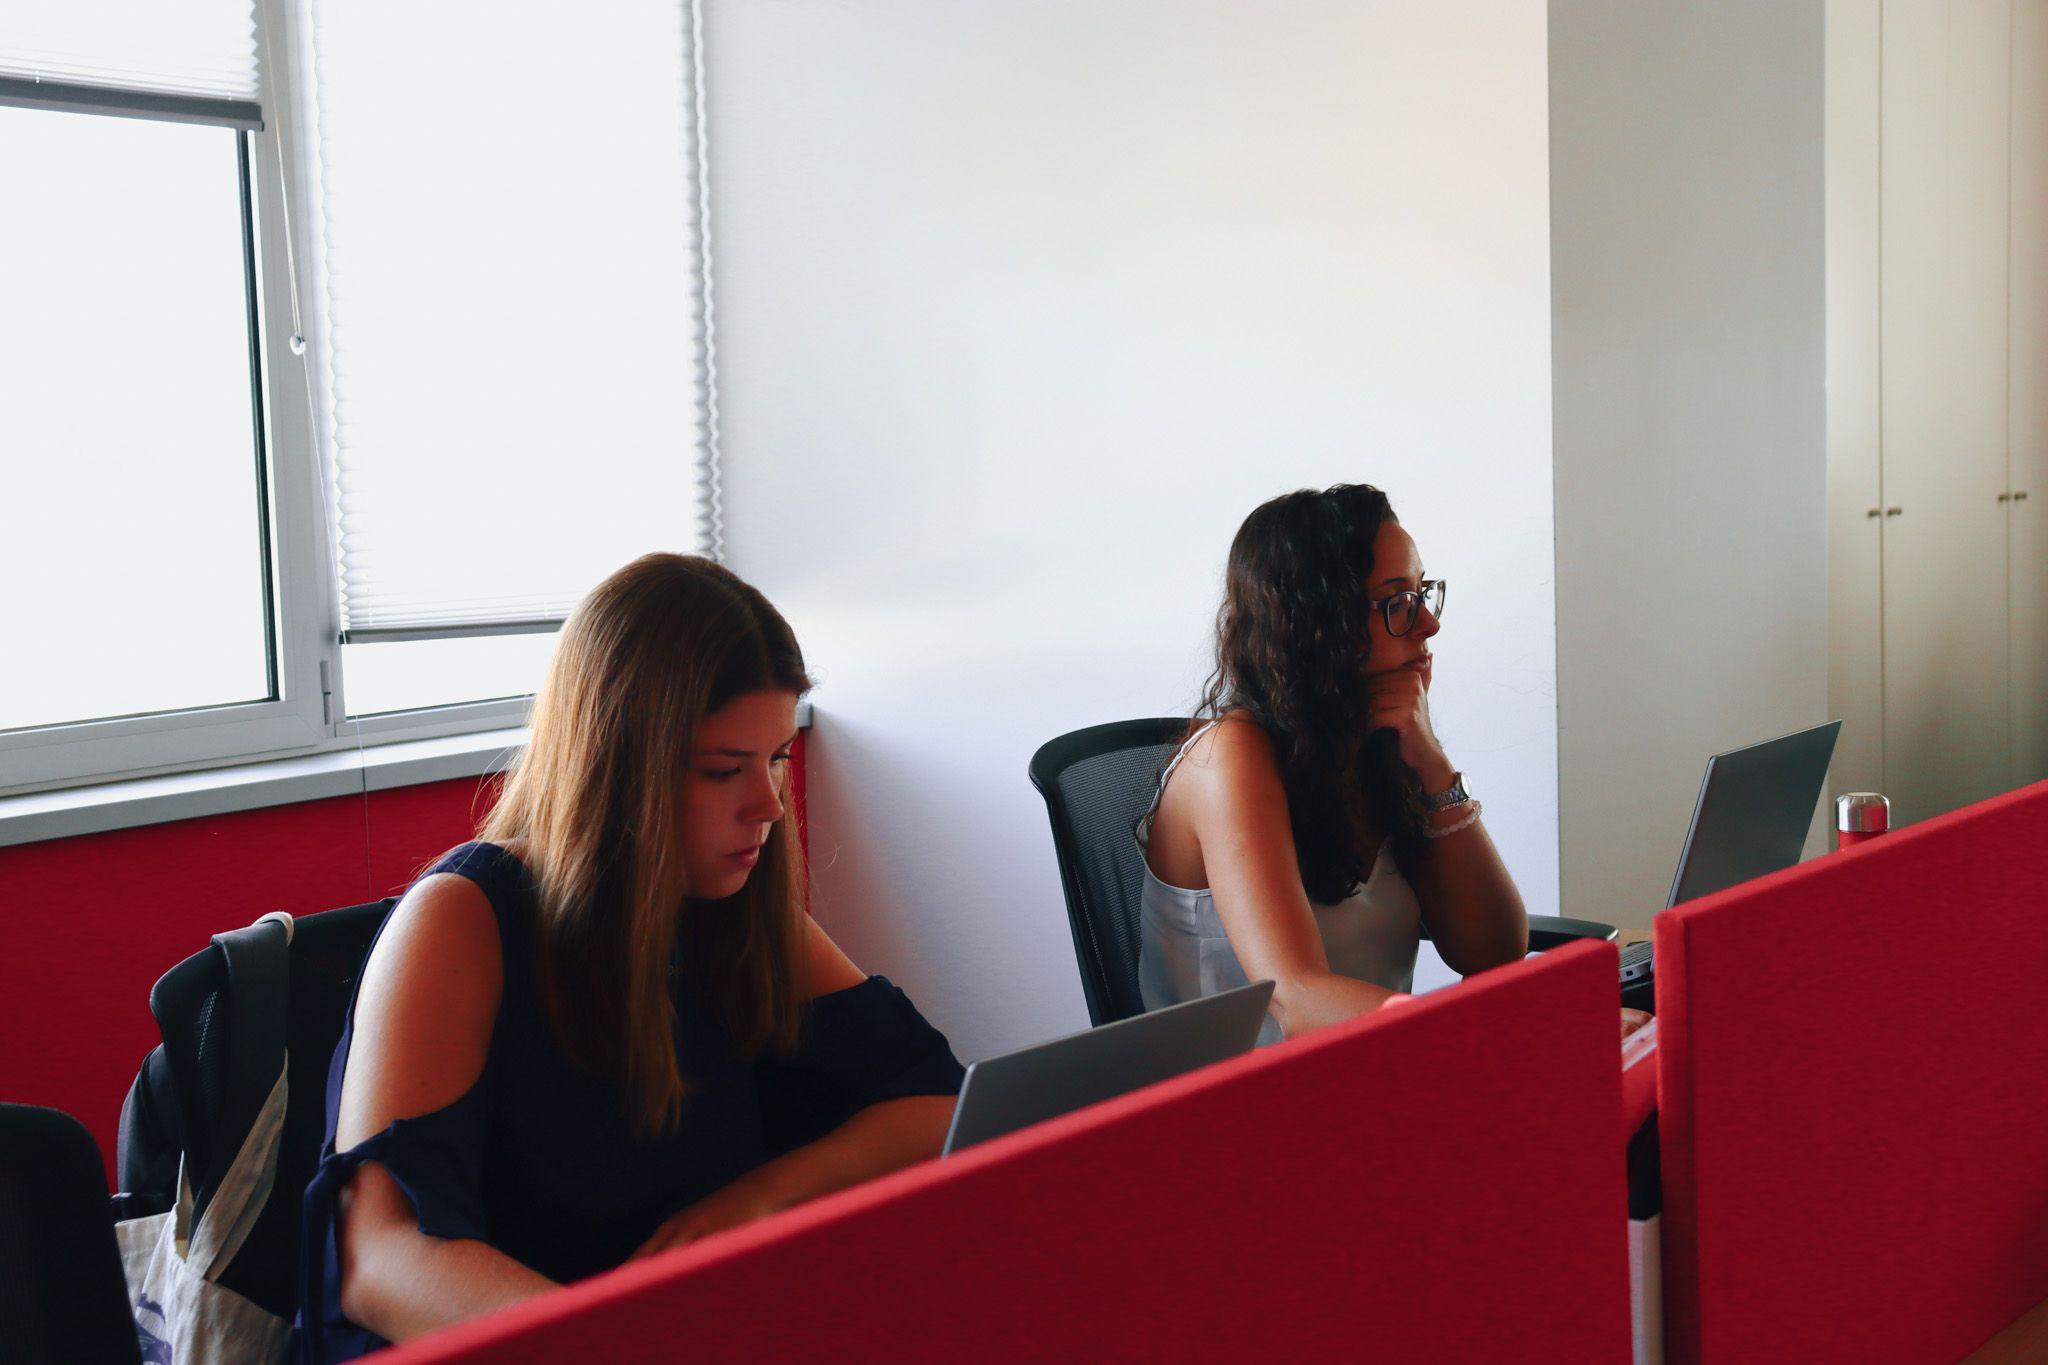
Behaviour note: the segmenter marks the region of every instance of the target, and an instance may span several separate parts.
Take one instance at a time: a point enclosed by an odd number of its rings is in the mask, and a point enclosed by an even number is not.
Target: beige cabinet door
[[[2010,484],[2016,500],[2008,504],[2011,665],[2012,785],[2048,779],[2048,0],[2016,0],[2013,6],[2011,152],[2010,418],[2009,447]]]
[[[1866,0],[1829,0],[1825,14],[1825,175],[1829,621],[1829,710],[1843,722],[1830,771],[1828,792],[1884,790],[1881,555],[1880,298],[1881,262],[1881,10]]]
[[[2007,788],[2010,770],[2007,526],[2007,353],[2011,26],[2010,0],[1885,0],[1882,101],[1882,310],[1884,786],[1901,821],[1920,820]]]

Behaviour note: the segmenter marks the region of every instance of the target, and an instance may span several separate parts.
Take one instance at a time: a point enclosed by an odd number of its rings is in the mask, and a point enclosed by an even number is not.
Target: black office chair
[[[1144,864],[1133,835],[1134,824],[1149,806],[1162,766],[1189,728],[1186,718],[1166,717],[1121,721],[1079,729],[1046,742],[1031,758],[1028,776],[1047,804],[1077,958],[1092,1023],[1098,1026],[1144,1012],[1138,985],[1139,907]],[[1615,926],[1560,917],[1529,916],[1531,949],[1544,950],[1581,938],[1613,940]]]
[[[0,1359],[25,1365],[99,1361],[135,1365],[142,1359],[108,1204],[101,1154],[89,1133],[76,1119],[55,1109],[0,1103]]]
[[[384,900],[294,918],[282,981],[253,972],[239,982],[219,941],[172,967],[152,988],[149,1005],[165,1040],[145,1061],[122,1109],[116,1172],[124,1192],[114,1200],[120,1217],[146,1216],[172,1207],[181,1151],[194,1189],[194,1219],[211,1199],[276,1077],[276,1035],[281,1031],[286,1060],[288,1094],[273,1191],[220,1282],[275,1315],[290,1318],[297,1308],[300,1241],[300,1194],[312,1178],[324,1138],[327,1071],[350,999],[376,933],[396,901]],[[233,934],[278,933],[277,925],[259,924]]]

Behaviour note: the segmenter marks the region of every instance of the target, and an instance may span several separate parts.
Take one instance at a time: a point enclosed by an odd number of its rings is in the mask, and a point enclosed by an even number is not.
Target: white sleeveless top
[[[1198,738],[1218,722],[1212,721],[1189,737],[1163,771],[1152,804],[1134,831],[1145,867],[1140,903],[1140,991],[1146,1009],[1150,1010],[1246,985],[1248,978],[1228,940],[1210,891],[1174,887],[1158,879],[1142,856],[1167,779]],[[1398,991],[1410,990],[1420,936],[1420,904],[1384,841],[1365,882],[1347,898],[1333,905],[1311,902],[1331,971]],[[1260,1047],[1281,1040],[1278,1023],[1269,1016],[1258,1039]]]

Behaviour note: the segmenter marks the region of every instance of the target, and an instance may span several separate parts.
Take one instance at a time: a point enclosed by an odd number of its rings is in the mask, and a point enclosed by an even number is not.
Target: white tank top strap
[[[1161,772],[1152,800],[1146,811],[1134,825],[1134,834],[1141,848],[1148,846],[1150,827],[1167,783],[1175,769],[1199,739],[1221,721],[1220,717],[1208,722],[1198,728],[1184,740]]]

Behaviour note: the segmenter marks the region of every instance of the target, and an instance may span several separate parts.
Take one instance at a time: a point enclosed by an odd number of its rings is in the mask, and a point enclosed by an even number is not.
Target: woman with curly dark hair
[[[1409,989],[1422,925],[1448,965],[1465,974],[1517,960],[1527,951],[1523,902],[1480,821],[1480,809],[1434,733],[1427,703],[1432,663],[1429,641],[1439,631],[1446,585],[1426,576],[1418,550],[1380,490],[1360,484],[1282,494],[1252,511],[1232,542],[1217,627],[1217,663],[1189,735],[1162,773],[1158,796],[1136,831],[1145,856],[1140,971],[1143,999],[1150,1009],[1268,977],[1277,983],[1264,1043],[1371,1010]]]

